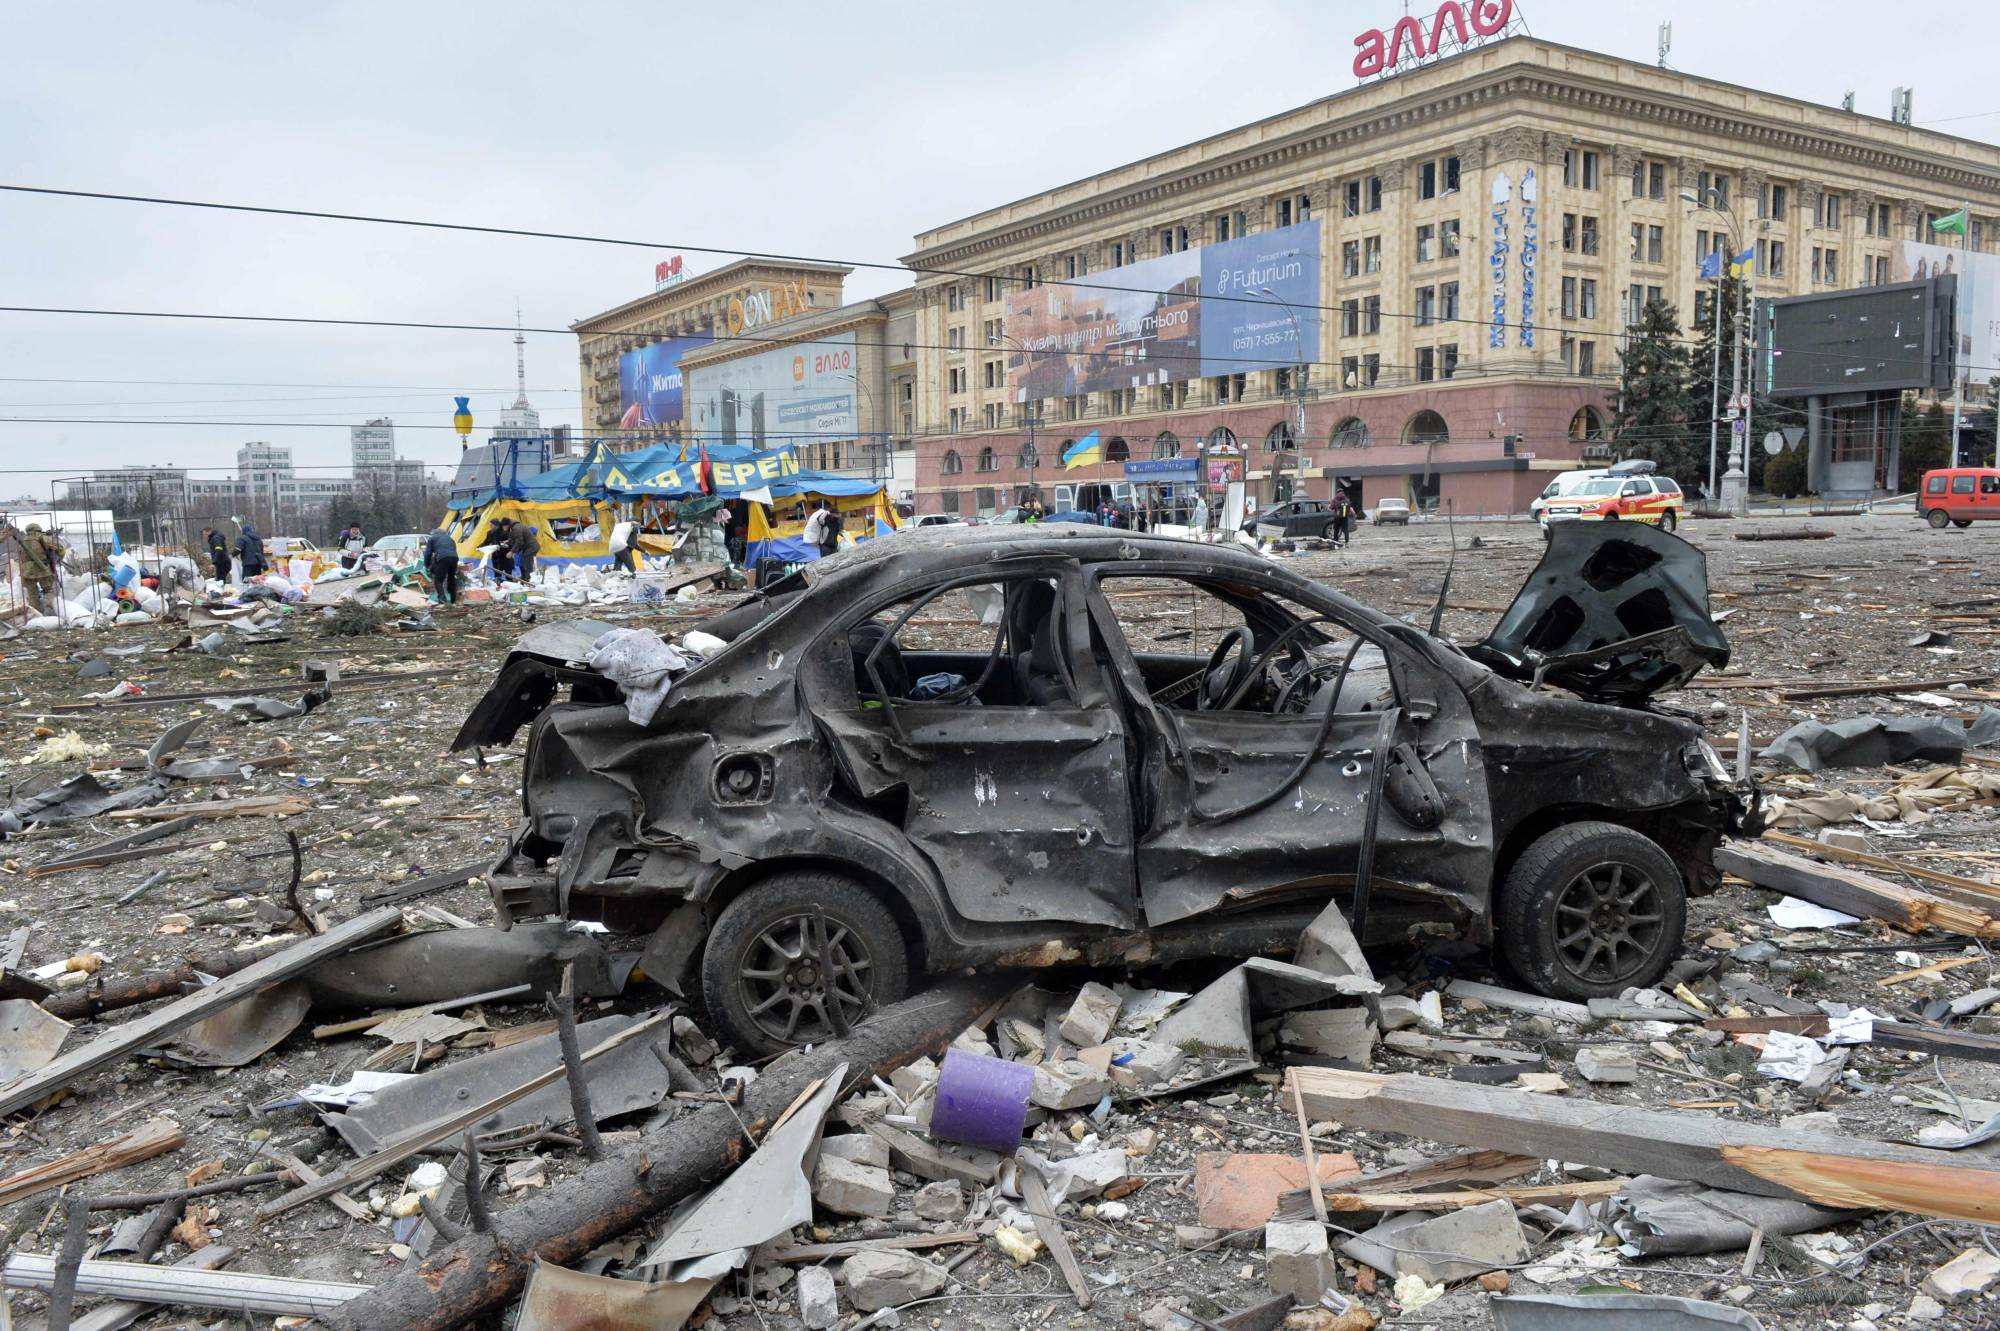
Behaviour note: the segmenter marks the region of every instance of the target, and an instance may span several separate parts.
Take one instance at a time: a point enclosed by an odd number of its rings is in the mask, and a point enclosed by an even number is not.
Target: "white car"
[[[1408,501],[1402,498],[1381,498],[1378,502],[1371,516],[1371,522],[1377,525],[1407,525],[1411,517],[1411,510]]]
[[[963,519],[957,514],[940,512],[919,515],[904,526],[911,528],[919,528],[956,525],[964,525]]]
[[[1604,477],[1611,474],[1601,469],[1587,469],[1561,473],[1550,480],[1547,486],[1530,504],[1529,511],[1532,519],[1539,521],[1548,502],[1553,499],[1573,493],[1586,482]]]

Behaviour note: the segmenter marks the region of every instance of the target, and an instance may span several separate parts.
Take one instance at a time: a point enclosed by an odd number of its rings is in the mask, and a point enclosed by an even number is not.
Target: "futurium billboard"
[[[688,372],[687,398],[692,435],[704,443],[743,444],[762,449],[768,444],[854,438],[859,430],[856,411],[856,334],[849,332],[816,342],[780,347],[743,358],[697,368]]]
[[[682,421],[684,408],[683,378],[679,363],[681,355],[708,345],[712,339],[705,335],[671,338],[620,354],[620,429],[664,428]]]
[[[1994,376],[2000,350],[2000,256],[1971,253],[1952,246],[1911,241],[1900,241],[1895,252],[1895,276],[1898,282],[1950,275],[1958,276],[1956,319],[1958,334],[1957,363],[1960,376],[1978,384]]]
[[[1320,290],[1320,222],[1313,220],[1231,241],[1215,243],[1092,274],[1073,283],[1051,283],[1008,295],[1005,354],[1008,386],[1017,402],[1289,367],[1318,359]]]

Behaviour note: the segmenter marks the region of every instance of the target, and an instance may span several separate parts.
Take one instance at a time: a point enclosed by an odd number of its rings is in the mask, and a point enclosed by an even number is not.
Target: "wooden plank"
[[[1894,680],[1884,679],[1798,688],[1781,688],[1779,697],[1782,702],[1931,691],[1957,685],[1985,684],[1996,677],[1992,672],[1917,680]]]
[[[763,1260],[778,1263],[817,1262],[843,1259],[862,1252],[913,1250],[977,1243],[980,1236],[972,1230],[933,1235],[929,1234],[800,1245],[764,1255]]]
[[[1899,972],[1875,981],[1876,988],[1886,988],[1918,979],[1934,977],[1944,972],[1968,965],[1987,962],[1991,959],[1984,955],[1966,957],[1946,958],[1912,969]]]
[[[1446,988],[1446,994],[1459,999],[1474,999],[1492,1008],[1548,1018],[1552,1020],[1586,1027],[1594,1024],[1595,1020],[1586,1005],[1503,988],[1464,979],[1454,979]]]
[[[1782,1015],[1735,1018],[1713,1018],[1703,1022],[1704,1028],[1734,1034],[1763,1034],[1779,1032],[1815,1037],[1826,1034],[1830,1028],[1830,1019],[1823,1015],[1801,1016]]]
[[[1703,1114],[1666,1113],[1607,1103],[1565,1098],[1405,1074],[1393,1076],[1293,1067],[1286,1075],[1299,1086],[1310,1114],[1355,1128],[1499,1149],[1690,1181],[1758,1195],[1801,1199],[1840,1208],[1875,1208],[1984,1223],[2000,1222],[2000,1165],[1913,1147],[1779,1129]]]
[[[108,819],[121,820],[152,821],[192,816],[208,818],[289,815],[307,813],[312,807],[304,800],[288,795],[256,796],[200,803],[115,810],[105,815]]]
[[[414,882],[363,894],[361,900],[364,905],[375,905],[406,901],[459,886],[472,878],[482,875],[493,866],[490,858],[424,877]]]
[[[2000,885],[1936,870],[1897,859],[1821,842],[1772,829],[1762,833],[1762,839],[1821,857],[1864,866],[1891,873],[1907,875],[1936,885],[1954,888],[1971,895],[1975,902],[1985,899],[2000,908]]]
[[[1536,1052],[1507,1047],[1486,1042],[1432,1037],[1419,1032],[1404,1030],[1387,1033],[1381,1040],[1384,1045],[1399,1051],[1421,1056],[1437,1057],[1456,1055],[1494,1060],[1506,1063],[1539,1064],[1545,1061],[1544,1056]]]
[[[1948,901],[1847,868],[1817,863],[1758,842],[1731,841],[1718,846],[1714,856],[1717,867],[1757,885],[1853,915],[1882,920],[1912,933],[1932,928],[1984,938],[2000,937],[2000,918],[1959,902]]]
[[[1615,1178],[1606,1180],[1520,1187],[1498,1187],[1447,1192],[1397,1192],[1357,1191],[1328,1194],[1326,1203],[1335,1212],[1430,1210],[1455,1210],[1503,1198],[1517,1205],[1543,1204],[1566,1207],[1577,1201],[1593,1202],[1616,1194],[1629,1184],[1629,1179]]]
[[[117,1026],[94,1041],[0,1087],[0,1114],[12,1113],[73,1082],[82,1075],[150,1047],[273,984],[299,974],[315,964],[400,925],[400,908],[384,907],[356,917],[262,959],[237,972],[146,1015]]]
[[[319,1182],[322,1176],[291,1152],[278,1148],[268,1148],[263,1153],[290,1171],[300,1184],[309,1184]],[[372,1224],[374,1218],[371,1212],[341,1192],[333,1192],[326,1197],[330,1203],[349,1217],[363,1224]]]
[[[1902,1023],[1878,1021],[1873,1024],[1872,1044],[1922,1053],[1958,1057],[1989,1063],[2000,1063],[2000,1038],[1975,1033],[1931,1028]]]
[[[57,1160],[27,1168],[0,1180],[0,1207],[56,1187],[154,1157],[180,1147],[185,1141],[184,1131],[172,1119],[153,1118],[128,1134],[78,1150]]]
[[[1024,1205],[1042,1241],[1055,1261],[1080,1309],[1087,1310],[1092,1306],[1092,1295],[1078,1262],[1070,1248],[1060,1220],[1049,1200],[1045,1183],[1037,1168],[1025,1163],[1018,1176]]]

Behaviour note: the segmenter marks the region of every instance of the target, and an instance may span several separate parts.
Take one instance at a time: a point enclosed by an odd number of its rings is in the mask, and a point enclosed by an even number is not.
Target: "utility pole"
[[[1749,327],[1748,311],[1753,297],[1756,257],[1753,252],[1746,281],[1739,286],[1740,301],[1732,359],[1732,404],[1730,409],[1731,437],[1728,468],[1720,482],[1721,508],[1738,516],[1748,516],[1748,479],[1743,467],[1744,447],[1748,439],[1749,420],[1748,399],[1744,392],[1745,369],[1754,370],[1748,347]]]
[[[1963,397],[1963,378],[1959,352],[1963,334],[1958,326],[1959,320],[1953,319],[1954,337],[1952,350],[1953,401],[1950,448],[1950,465],[1955,468],[1960,465],[1960,433]],[[1958,311],[1968,310],[1976,294],[1969,286],[1972,274],[1969,261],[1969,236],[1971,224],[1968,201],[1962,205],[1959,216],[1962,261],[1957,281],[1967,292],[1966,298],[1957,301]]]

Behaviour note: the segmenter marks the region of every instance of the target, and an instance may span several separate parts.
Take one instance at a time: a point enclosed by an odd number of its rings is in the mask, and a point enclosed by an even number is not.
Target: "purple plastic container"
[[[952,1050],[947,1051],[939,1076],[930,1123],[931,1137],[1012,1154],[1019,1147],[1025,1124],[1034,1069],[1007,1060]]]

